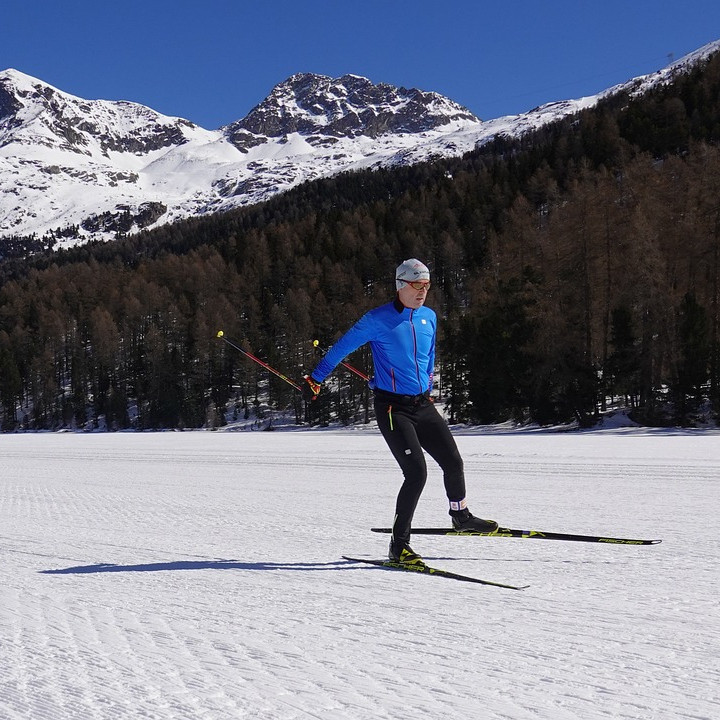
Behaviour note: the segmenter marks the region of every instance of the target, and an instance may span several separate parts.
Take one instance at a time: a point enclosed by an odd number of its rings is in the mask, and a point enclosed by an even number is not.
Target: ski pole
[[[223,331],[219,330],[217,334],[217,338],[224,340],[229,345],[237,350],[248,358],[255,362],[286,382],[298,391],[302,392],[302,388],[297,384],[286,376],[249,352],[243,349],[234,341],[225,337]]]
[[[341,360],[340,364],[350,371],[360,377],[367,382],[371,378],[364,373],[358,369],[346,362],[342,361]],[[313,346],[320,349],[318,340],[313,340]]]

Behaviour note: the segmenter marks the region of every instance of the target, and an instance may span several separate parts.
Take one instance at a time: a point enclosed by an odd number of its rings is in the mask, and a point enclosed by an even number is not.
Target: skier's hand
[[[316,382],[310,375],[304,375],[301,383],[302,395],[305,401],[314,401],[317,397],[321,389],[321,384]]]

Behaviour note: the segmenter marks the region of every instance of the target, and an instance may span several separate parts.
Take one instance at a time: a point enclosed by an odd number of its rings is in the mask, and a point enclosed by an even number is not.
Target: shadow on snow
[[[363,570],[356,563],[344,560],[328,562],[307,563],[293,562],[286,563],[268,562],[242,562],[234,560],[206,560],[202,561],[179,561],[124,565],[105,563],[37,571],[41,574],[55,575],[133,572],[153,572],[199,570],[231,570],[274,571],[280,570],[291,571],[318,571],[344,569],[349,570]],[[584,564],[610,564],[610,560],[546,559],[529,558],[525,559],[476,558],[441,557],[425,557],[431,561],[443,560],[481,560],[485,562],[530,562]]]
[[[195,570],[261,570],[265,571],[276,570],[313,571],[335,569],[349,565],[346,561],[337,561],[322,563],[282,563],[260,562],[242,562],[231,560],[219,560],[215,561],[180,561],[127,565],[121,565],[109,563],[101,563],[90,565],[38,571],[42,574],[60,575],[65,574],[87,574],[125,572],[149,572]]]

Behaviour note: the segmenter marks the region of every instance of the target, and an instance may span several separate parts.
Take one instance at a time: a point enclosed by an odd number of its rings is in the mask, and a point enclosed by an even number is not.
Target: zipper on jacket
[[[411,328],[413,343],[413,354],[416,370],[416,375],[418,380],[418,384],[421,394],[423,391],[422,383],[420,377],[420,373],[417,356],[417,338],[415,329],[413,321],[413,316],[415,311],[414,309],[410,311],[410,316],[409,320]]]

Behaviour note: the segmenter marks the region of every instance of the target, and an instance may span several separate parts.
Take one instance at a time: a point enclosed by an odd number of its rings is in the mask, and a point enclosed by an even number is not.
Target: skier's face
[[[430,285],[429,281],[425,282],[413,282],[412,284],[406,283],[398,290],[398,297],[403,305],[411,309],[417,309],[424,305]]]

